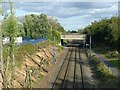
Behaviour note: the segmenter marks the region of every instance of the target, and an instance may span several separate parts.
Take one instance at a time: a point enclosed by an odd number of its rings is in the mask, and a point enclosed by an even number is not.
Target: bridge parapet
[[[61,39],[65,39],[78,40],[85,40],[86,38],[86,34],[67,34],[69,35],[65,34],[67,35],[61,35]]]

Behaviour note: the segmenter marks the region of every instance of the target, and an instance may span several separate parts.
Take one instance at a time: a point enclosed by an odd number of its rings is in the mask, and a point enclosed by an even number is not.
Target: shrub
[[[111,58],[118,57],[118,51],[108,51],[106,57]]]
[[[64,49],[64,47],[62,46],[57,45],[57,48],[58,52]]]
[[[59,44],[61,39],[60,36],[60,32],[55,30],[52,31],[52,36],[48,39],[53,42],[54,42],[54,37],[55,37],[57,45],[58,44]]]

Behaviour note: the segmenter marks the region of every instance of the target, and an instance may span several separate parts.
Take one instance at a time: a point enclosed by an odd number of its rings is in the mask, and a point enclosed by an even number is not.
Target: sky
[[[107,2],[109,1],[104,2],[101,0],[103,2],[101,2],[98,0],[96,3],[95,1],[93,2],[88,0],[84,2],[78,2],[74,0],[70,2],[71,1],[61,2],[47,2],[49,1],[43,2],[44,1],[38,2],[36,1],[32,2],[32,0],[31,1],[31,2],[21,0],[21,2],[15,2],[13,3],[13,7],[15,11],[15,15],[18,17],[19,16],[23,16],[29,14],[36,14],[40,15],[42,13],[47,14],[45,15],[56,17],[61,25],[63,26],[65,30],[75,30],[82,29],[89,25],[91,25],[89,24],[95,20],[97,21],[104,18],[109,18],[118,14],[118,2],[115,0],[111,1]],[[5,12],[9,12],[9,5],[7,2],[5,5],[4,3]]]

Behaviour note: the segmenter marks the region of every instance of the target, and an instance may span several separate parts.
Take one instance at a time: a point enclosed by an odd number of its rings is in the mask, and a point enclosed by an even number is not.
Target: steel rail
[[[72,47],[69,58],[68,60],[70,61],[68,61],[65,73],[62,85],[61,90],[63,90],[65,85],[66,76],[67,76],[68,69],[70,62],[71,57],[73,50],[73,49]]]
[[[77,57],[76,59],[77,53],[77,47],[75,47],[75,57],[74,70],[74,77],[73,86],[73,90],[75,89],[76,76],[76,65],[77,59],[76,61]]]
[[[81,73],[82,85],[82,89],[84,90],[85,88],[84,84],[84,80],[83,73],[82,64],[81,59],[82,61],[80,54],[80,48],[78,48],[79,55],[79,59],[80,61],[79,62]]]
[[[53,90],[55,86],[57,80],[59,76],[61,71],[66,59],[67,59],[68,56],[70,52],[71,48],[70,47],[66,55],[66,56],[63,61],[58,73],[52,86],[51,90]]]

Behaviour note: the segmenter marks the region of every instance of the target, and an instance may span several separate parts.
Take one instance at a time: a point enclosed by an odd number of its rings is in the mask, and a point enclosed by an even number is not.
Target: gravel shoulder
[[[83,81],[84,79],[85,86],[83,87],[88,88],[98,88],[99,81],[95,78],[95,74],[92,69],[89,63],[90,63],[90,60],[87,58],[85,53],[81,50],[80,54],[82,61],[83,77],[84,75],[83,79],[84,77]]]

